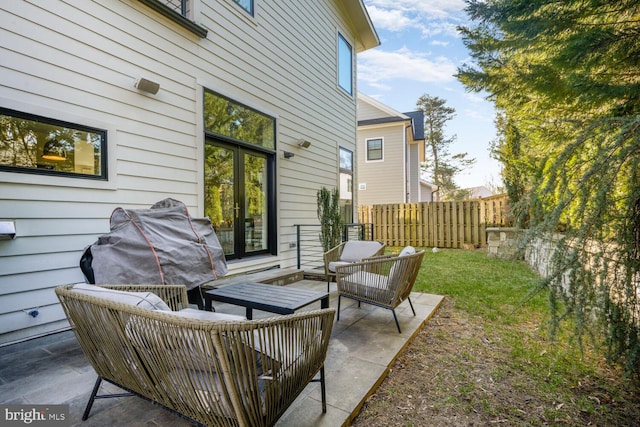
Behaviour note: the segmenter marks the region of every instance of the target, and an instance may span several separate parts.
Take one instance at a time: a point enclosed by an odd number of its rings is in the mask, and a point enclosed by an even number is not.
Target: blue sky
[[[456,116],[448,124],[446,130],[447,136],[457,135],[456,142],[449,148],[452,154],[466,152],[477,160],[472,168],[456,177],[457,183],[461,188],[500,183],[500,164],[489,156],[489,143],[496,138],[494,122],[495,111],[491,103],[484,100],[482,95],[467,92],[462,84],[453,76],[462,64],[471,60],[469,55],[455,26],[468,24],[463,0],[363,0],[381,41],[381,46],[358,54],[358,90],[401,112],[416,111],[416,101],[423,94],[439,97],[446,100],[448,106],[456,109]]]

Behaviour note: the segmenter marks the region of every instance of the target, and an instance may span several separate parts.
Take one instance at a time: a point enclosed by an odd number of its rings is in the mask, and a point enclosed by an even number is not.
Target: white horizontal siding
[[[143,209],[168,196],[184,201],[194,217],[202,214],[202,141],[200,91],[203,86],[277,118],[277,144],[278,256],[231,263],[231,273],[278,264],[284,267],[295,265],[295,249],[289,249],[289,242],[295,240],[295,223],[316,223],[316,192],[321,186],[336,187],[339,145],[355,152],[355,100],[336,87],[336,38],[338,31],[352,42],[354,36],[338,0],[257,2],[255,19],[228,0],[201,0],[197,22],[210,32],[203,40],[134,0],[34,1],[0,3],[0,105],[30,112],[108,130],[110,176],[108,182],[0,173],[0,219],[16,220],[17,239],[0,242],[0,316],[0,344],[63,328],[65,321],[53,294],[55,285],[84,280],[77,264],[83,249],[108,230],[110,213],[118,206]],[[133,85],[139,75],[161,84],[157,96],[138,92]],[[42,306],[41,313],[35,320],[23,312],[33,306]],[[301,149],[294,144],[300,137],[312,142],[311,148]],[[284,161],[281,150],[293,151],[296,157]]]

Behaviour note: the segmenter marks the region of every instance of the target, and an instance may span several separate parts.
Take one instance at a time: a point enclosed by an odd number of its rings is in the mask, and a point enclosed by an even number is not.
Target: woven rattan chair
[[[327,292],[329,292],[329,287],[331,280],[335,280],[336,276],[336,267],[360,261],[364,259],[384,254],[386,243],[376,241],[360,240],[349,240],[338,245],[323,254],[324,267],[327,284]]]
[[[88,417],[94,399],[107,396],[96,396],[102,381],[107,381],[127,391],[159,404],[200,425],[213,426],[256,426],[273,425],[310,381],[321,381],[322,409],[326,413],[326,398],[323,368],[336,309],[318,310],[260,320],[210,321],[180,317],[171,311],[151,310],[80,293],[66,285],[56,288],[56,293],[83,351],[99,376],[84,413],[83,420]],[[104,286],[129,291],[151,291],[161,297],[173,311],[188,306],[186,288],[182,286],[125,286]],[[320,371],[320,380],[313,379]]]
[[[336,267],[338,292],[338,313],[337,320],[339,320],[341,298],[345,297],[356,300],[359,304],[363,302],[391,310],[393,314],[398,331],[401,332],[395,309],[399,305],[406,299],[410,304],[414,317],[416,313],[409,297],[423,259],[424,251],[414,252],[415,253],[378,256],[356,263]]]

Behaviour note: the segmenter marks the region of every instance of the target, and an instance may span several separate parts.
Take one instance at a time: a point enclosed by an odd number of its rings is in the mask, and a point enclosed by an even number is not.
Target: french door
[[[275,227],[268,227],[272,221],[273,201],[273,170],[272,161],[269,154],[214,139],[208,138],[205,145],[205,215],[210,217],[227,259],[242,258],[263,253],[269,253],[274,239],[270,232]]]

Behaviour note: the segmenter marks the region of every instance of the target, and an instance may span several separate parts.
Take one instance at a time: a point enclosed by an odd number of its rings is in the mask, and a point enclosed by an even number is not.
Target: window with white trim
[[[383,138],[376,138],[374,139],[366,139],[366,156],[367,161],[378,161],[383,160]]]

